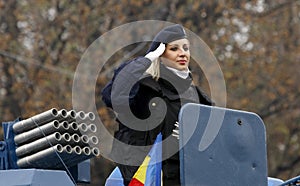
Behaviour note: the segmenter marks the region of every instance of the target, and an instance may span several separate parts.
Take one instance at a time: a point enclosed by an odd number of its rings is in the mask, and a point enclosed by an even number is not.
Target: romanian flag
[[[162,145],[161,140],[162,142],[162,137],[161,133],[159,133],[154,144],[151,149],[147,156],[145,158],[141,166],[140,166],[129,184],[129,186],[161,186],[161,172],[162,164],[161,166],[162,154]]]

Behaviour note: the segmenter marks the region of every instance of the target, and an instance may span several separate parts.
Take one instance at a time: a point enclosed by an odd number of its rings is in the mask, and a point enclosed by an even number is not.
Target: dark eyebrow
[[[170,47],[175,46],[179,47],[178,46],[180,45],[176,44],[168,44]]]
[[[178,48],[179,44],[166,44],[169,46],[177,46]],[[191,45],[189,43],[186,43],[182,44],[182,46],[187,45]]]

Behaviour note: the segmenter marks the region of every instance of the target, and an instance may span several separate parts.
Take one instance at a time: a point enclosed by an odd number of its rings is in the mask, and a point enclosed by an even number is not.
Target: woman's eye
[[[170,47],[170,50],[175,51],[179,48],[176,47],[172,47],[171,49]]]
[[[190,50],[189,49],[189,47],[187,46],[183,46],[183,50],[186,51]]]

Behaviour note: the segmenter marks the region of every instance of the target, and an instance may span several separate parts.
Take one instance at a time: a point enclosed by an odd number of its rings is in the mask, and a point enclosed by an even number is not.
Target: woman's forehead
[[[189,43],[188,39],[183,38],[183,39],[176,40],[169,43],[167,44],[170,45],[180,45],[189,44]]]

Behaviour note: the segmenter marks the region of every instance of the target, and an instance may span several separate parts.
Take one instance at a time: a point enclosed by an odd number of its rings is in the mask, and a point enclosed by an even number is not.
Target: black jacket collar
[[[190,87],[192,83],[192,79],[191,74],[185,79],[184,79],[180,77],[170,70],[165,67],[165,66],[161,64],[160,67],[160,77],[158,81],[158,83],[168,91],[170,91],[174,94],[180,94],[184,92]]]

